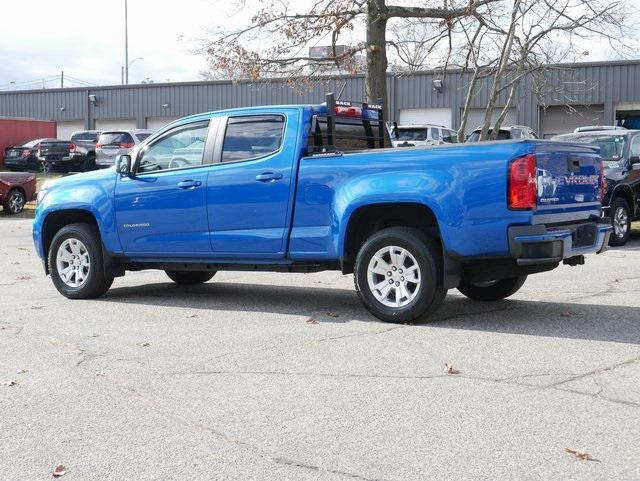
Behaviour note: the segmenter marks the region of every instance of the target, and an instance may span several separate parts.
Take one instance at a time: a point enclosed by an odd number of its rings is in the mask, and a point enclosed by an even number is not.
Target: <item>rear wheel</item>
[[[190,285],[201,284],[206,282],[210,280],[215,274],[215,272],[205,271],[173,271],[167,270],[166,273],[171,280],[178,284],[183,285]]]
[[[98,297],[107,292],[113,281],[113,277],[106,277],[104,273],[101,241],[97,228],[91,224],[77,223],[66,226],[56,233],[49,249],[48,258],[48,264],[52,279],[55,286],[61,294],[70,299],[89,299]]]
[[[43,173],[47,174],[52,172],[53,171],[53,167],[51,163],[50,162],[42,161],[40,164],[40,171]]]
[[[401,227],[383,229],[371,236],[362,247],[357,256],[354,272],[354,281],[356,290],[365,307],[375,316],[384,321],[402,323],[414,322],[434,311],[440,306],[447,292],[442,285],[440,248],[435,241],[416,229]]]
[[[524,275],[516,277],[484,282],[472,282],[462,281],[458,287],[458,290],[467,297],[474,300],[483,301],[497,301],[509,297],[518,291],[527,279],[527,275]]]
[[[24,194],[21,190],[17,189],[12,189],[7,195],[3,206],[5,213],[10,215],[14,215],[18,214],[22,212],[26,203],[26,198]]]
[[[631,226],[631,215],[628,203],[622,197],[615,197],[611,205],[611,219],[614,230],[610,238],[609,244],[612,246],[621,246],[627,243],[630,236]]]

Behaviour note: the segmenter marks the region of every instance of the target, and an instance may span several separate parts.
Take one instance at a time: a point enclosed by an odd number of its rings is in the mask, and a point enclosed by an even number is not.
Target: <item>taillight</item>
[[[133,143],[120,143],[119,146],[121,148],[133,148],[135,144]]]
[[[71,142],[68,146],[69,153],[70,152],[75,152],[77,148],[76,144],[72,143]]]
[[[22,151],[21,158],[23,158],[23,159],[28,157],[32,154],[32,150],[30,149],[26,149]]]
[[[529,154],[512,161],[509,168],[508,200],[510,209],[525,210],[530,210],[535,209],[537,201],[537,172],[536,159],[533,154]]]

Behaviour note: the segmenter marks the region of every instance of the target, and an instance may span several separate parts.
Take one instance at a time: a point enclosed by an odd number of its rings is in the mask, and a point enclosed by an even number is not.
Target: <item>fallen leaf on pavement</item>
[[[87,336],[89,338],[95,338],[99,337],[99,334],[94,333]]]
[[[30,307],[32,308],[30,309],[36,310],[43,309],[43,306],[34,305]]]
[[[460,371],[456,370],[453,365],[445,362],[443,372],[446,374],[459,374]]]
[[[28,372],[28,369],[19,369],[15,372],[17,372],[17,374],[23,374]]]
[[[318,321],[314,319],[310,318],[305,321],[308,324],[318,324]]]
[[[16,278],[16,279],[21,281],[24,280],[30,280],[31,278],[31,276],[29,275],[21,275]]]
[[[561,314],[561,317],[573,317],[573,313],[569,312],[565,312]]]
[[[94,374],[98,377],[102,377],[106,375],[106,373],[102,371],[99,371]]]
[[[199,316],[196,314],[191,314],[186,317],[188,318],[196,318]]]
[[[9,380],[2,382],[2,386],[10,387],[13,386],[17,385],[19,383],[15,380]]]
[[[339,314],[338,314],[334,312],[327,312],[327,316],[335,318],[339,317]]]
[[[590,461],[594,461],[597,460],[590,455],[590,454],[583,450],[579,450],[571,448],[565,448],[565,452],[574,455],[577,459],[582,460]]]
[[[145,342],[140,342],[136,344],[139,347],[150,347],[151,343],[147,341],[143,341]]]
[[[64,476],[67,472],[67,468],[63,465],[58,465],[52,472],[53,477],[59,477]]]

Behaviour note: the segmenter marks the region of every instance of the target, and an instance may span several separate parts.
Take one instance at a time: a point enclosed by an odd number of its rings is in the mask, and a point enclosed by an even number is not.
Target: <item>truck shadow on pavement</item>
[[[565,302],[549,302],[514,299],[486,303],[473,301],[451,291],[441,308],[429,320],[414,324],[419,327],[459,329],[500,333],[640,344],[640,307],[607,304],[606,297],[615,287],[600,292],[591,299],[586,295],[570,298]],[[386,325],[368,313],[361,305],[354,291],[347,289],[319,287],[304,287],[217,282],[213,281],[203,285],[187,288],[170,283],[159,283],[133,287],[114,288],[99,301],[166,307],[184,308],[194,311],[207,311],[215,323],[215,317],[227,312],[260,312],[274,314],[306,316],[322,323],[345,323],[353,321],[375,322]],[[582,299],[589,302],[580,303]]]

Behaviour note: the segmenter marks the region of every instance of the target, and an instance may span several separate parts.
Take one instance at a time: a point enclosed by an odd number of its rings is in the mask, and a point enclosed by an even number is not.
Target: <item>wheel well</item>
[[[73,209],[71,210],[67,210],[57,211],[50,214],[45,218],[42,231],[42,241],[45,260],[47,258],[50,245],[56,233],[62,228],[67,225],[75,223],[88,223],[97,226],[96,218],[90,212],[79,209]]]
[[[381,203],[359,207],[350,217],[346,232],[345,244],[342,262],[344,274],[353,272],[353,266],[358,252],[368,237],[380,230],[385,228],[402,226],[415,228],[421,230],[434,239],[441,239],[436,218],[432,210],[423,204],[415,203]]]
[[[631,217],[635,212],[635,205],[633,199],[633,195],[631,191],[625,188],[626,189],[619,189],[614,192],[611,202],[612,205],[614,201],[618,197],[625,200],[630,210]]]

